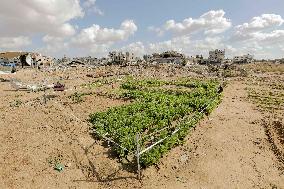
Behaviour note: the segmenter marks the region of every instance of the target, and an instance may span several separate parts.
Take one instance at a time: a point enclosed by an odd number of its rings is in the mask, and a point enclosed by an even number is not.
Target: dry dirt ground
[[[72,94],[77,90],[89,91],[80,85],[94,80],[85,76],[85,72],[77,70],[69,73],[70,79],[64,81],[69,90],[62,92],[47,91],[47,95],[52,95],[45,105],[43,98],[43,92],[34,93],[25,91],[14,91],[8,82],[0,82],[0,188],[93,188],[171,188],[175,189],[180,188],[284,188],[284,182],[283,163],[275,153],[267,132],[267,127],[263,127],[263,120],[266,116],[257,109],[255,105],[247,100],[246,82],[242,79],[231,79],[224,91],[223,101],[220,105],[209,117],[204,119],[187,138],[185,144],[175,148],[162,159],[159,164],[148,168],[142,172],[142,181],[138,181],[135,167],[127,166],[116,158],[106,143],[98,141],[89,134],[89,126],[86,120],[89,114],[98,111],[102,111],[112,106],[116,106],[127,103],[123,101],[96,95],[85,96],[83,102],[77,103],[72,102],[68,96]],[[29,70],[25,70],[13,75],[0,75],[3,78],[16,78],[26,81],[40,81],[48,75],[51,79],[66,77],[59,74],[44,74]],[[64,170],[60,172],[53,168],[58,163],[65,165]]]

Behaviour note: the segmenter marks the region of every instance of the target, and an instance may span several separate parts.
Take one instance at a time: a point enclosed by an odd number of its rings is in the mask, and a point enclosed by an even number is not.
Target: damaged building
[[[129,52],[125,52],[127,53],[113,51],[109,53],[109,57],[111,62],[117,64],[134,63],[136,60],[134,53]]]
[[[46,67],[48,66],[52,66],[54,61],[53,58],[46,56],[42,56],[42,55],[38,53],[20,52],[3,52],[5,53],[0,53],[0,64],[5,66],[6,65],[11,65],[19,67],[37,67],[42,66]]]
[[[7,66],[14,66],[21,65],[21,61],[20,57],[25,54],[27,53],[19,52],[6,52],[4,53],[0,53],[0,65]]]
[[[108,62],[107,58],[98,58],[89,56],[87,57],[79,57],[73,58],[73,61],[79,61],[87,65],[96,65],[96,66],[100,65],[104,65]]]
[[[161,64],[163,63],[178,64],[185,64],[186,62],[186,58],[184,54],[179,53],[175,51],[165,51],[167,52],[159,53],[155,53],[151,55],[153,56],[147,55],[146,55],[143,57],[146,62]]]
[[[209,51],[209,55],[208,62],[211,63],[222,63],[225,58],[225,50],[223,50],[215,49],[217,50]]]
[[[188,63],[191,64],[204,64],[204,60],[205,61],[202,55],[198,55],[194,56],[196,57],[192,56],[188,58]]]
[[[233,59],[233,63],[243,64],[248,63],[252,63],[254,59],[254,56],[249,54],[241,56],[235,56]]]

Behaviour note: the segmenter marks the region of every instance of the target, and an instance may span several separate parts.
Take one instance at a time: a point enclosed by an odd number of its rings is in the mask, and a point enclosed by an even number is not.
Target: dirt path
[[[224,92],[224,99],[220,106],[212,114],[209,119],[203,121],[189,137],[184,146],[175,149],[163,159],[161,164],[157,169],[153,168],[144,172],[146,178],[143,182],[144,188],[242,188],[284,188],[284,176],[278,169],[278,163],[271,149],[264,129],[261,125],[262,115],[245,99],[246,95],[245,86],[239,82],[232,82]]]

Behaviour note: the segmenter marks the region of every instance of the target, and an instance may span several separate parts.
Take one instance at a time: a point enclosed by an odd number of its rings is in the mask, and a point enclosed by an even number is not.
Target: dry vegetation
[[[271,148],[282,165],[280,165],[280,169],[284,170],[284,141],[283,143],[284,135],[283,125],[284,109],[284,79],[283,75],[284,71],[284,65],[282,64],[272,65],[274,64],[261,64],[255,66],[255,68],[251,70],[257,74],[255,76],[248,79],[247,82],[248,88],[247,86],[249,100],[253,102],[262,113],[265,117],[262,121],[268,140],[271,144]],[[252,64],[246,67],[248,69],[252,68]]]
[[[267,62],[261,63],[263,62],[257,62],[255,63],[242,66],[244,68],[248,70],[250,70],[257,73],[270,73],[279,74],[279,75],[284,73],[284,68],[283,64],[278,64]]]

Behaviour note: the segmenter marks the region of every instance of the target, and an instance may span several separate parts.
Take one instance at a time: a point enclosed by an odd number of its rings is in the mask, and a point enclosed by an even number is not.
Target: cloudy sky
[[[36,51],[59,58],[65,54],[72,57],[89,55],[100,57],[105,55],[112,50],[132,51],[138,55],[147,54],[169,50],[175,50],[189,55],[202,54],[207,58],[209,50],[217,48],[226,50],[227,57],[249,53],[254,54],[256,58],[275,58],[284,57],[284,0],[154,0],[1,0],[0,13],[0,51]]]

